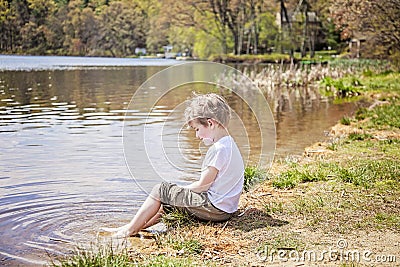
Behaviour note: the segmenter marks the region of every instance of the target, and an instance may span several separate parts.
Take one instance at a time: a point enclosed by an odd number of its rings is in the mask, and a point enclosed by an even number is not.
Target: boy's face
[[[194,129],[196,133],[196,137],[203,141],[204,144],[207,145],[211,145],[213,142],[214,137],[213,132],[214,127],[213,123],[215,123],[211,120],[209,120],[209,126],[205,126],[197,121],[195,120],[189,123],[190,127]]]

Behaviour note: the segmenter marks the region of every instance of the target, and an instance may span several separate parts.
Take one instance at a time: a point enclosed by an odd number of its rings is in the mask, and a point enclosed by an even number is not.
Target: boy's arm
[[[183,188],[187,188],[197,193],[200,193],[208,190],[211,185],[214,181],[218,173],[218,171],[215,167],[209,166],[206,170],[202,171],[201,175],[200,180],[192,183],[186,186]]]

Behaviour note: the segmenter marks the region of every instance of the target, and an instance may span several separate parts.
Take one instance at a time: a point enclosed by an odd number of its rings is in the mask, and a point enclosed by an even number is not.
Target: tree
[[[180,49],[182,51],[188,50],[196,56],[206,58],[213,54],[226,52],[230,43],[230,35],[227,29],[224,31],[216,21],[209,4],[207,0],[165,0],[156,4],[154,15],[149,18],[150,24],[150,28],[147,37],[147,44],[151,51],[160,50],[162,46],[169,44],[174,44],[174,50]]]
[[[11,32],[12,25],[10,25],[11,18],[12,16],[8,1],[4,0],[0,0],[0,30],[2,34],[0,38],[0,49],[4,51],[7,51],[10,47],[11,49],[12,45],[10,41],[10,39],[12,36],[10,30]]]
[[[48,22],[48,18],[54,15],[55,8],[55,4],[53,0],[27,0],[30,15],[29,22],[24,24],[24,25],[21,29],[22,42],[23,42],[22,48],[26,51],[37,54],[44,54],[47,49],[47,44],[46,37],[49,33]]]
[[[255,25],[256,21],[256,8],[257,2],[253,0],[246,1],[244,0],[209,0],[209,4],[214,15],[215,20],[219,26],[223,39],[224,52],[227,52],[227,35],[226,31],[228,28],[232,36],[234,45],[233,52],[236,55],[241,53],[245,33],[246,35],[253,33],[255,40],[255,47],[258,47],[258,33]],[[246,23],[250,23],[249,30],[246,31]]]
[[[259,28],[259,44],[260,52],[263,53],[267,52],[271,52],[277,40],[278,36],[279,33],[278,28],[275,22],[276,18],[274,13],[270,12],[266,12],[258,16],[258,21],[259,20],[257,24]]]
[[[192,27],[183,27],[171,26],[168,32],[168,36],[169,44],[171,44],[176,52],[183,52],[188,54],[192,54],[192,52],[196,39],[196,30]]]
[[[146,43],[147,49],[154,53],[161,51],[162,47],[168,44],[168,31],[170,27],[172,18],[168,17],[171,12],[172,7],[170,5],[166,5],[165,1],[161,2],[155,0],[153,4],[146,8],[147,20],[147,24],[149,25],[146,36]]]
[[[81,25],[80,25],[78,34],[79,34],[80,41],[82,45],[83,54],[88,55],[95,54],[97,50],[97,34],[99,29],[98,24],[99,26],[98,19],[93,11],[91,7],[87,7],[82,10],[80,15],[80,19]]]
[[[228,52],[231,48],[234,54],[241,54],[243,51],[257,53],[259,42],[260,27],[259,24],[259,17],[264,11],[265,1],[257,0],[190,0],[186,1],[180,0],[175,2],[180,2],[185,8],[180,8],[184,14],[182,20],[182,12],[173,12],[173,14],[179,13],[181,18],[178,20],[192,23],[193,26],[201,30],[220,41],[224,55]],[[214,24],[204,23],[211,20]],[[232,47],[229,43],[233,43]]]
[[[63,29],[65,36],[64,44],[63,45],[66,49],[69,55],[83,55],[83,52],[79,35],[79,30],[81,23],[81,4],[82,4],[81,0],[71,0],[68,4],[67,9],[68,7],[68,12],[66,18],[63,25]]]
[[[336,29],[331,17],[330,10],[331,5],[332,5],[330,1],[322,0],[307,0],[310,6],[310,9],[316,13],[320,20],[322,25],[321,32],[325,35],[326,39],[326,44],[328,48],[335,49],[339,49],[340,37],[340,33]]]
[[[134,54],[135,48],[145,46],[145,35],[143,25],[145,25],[143,19],[143,11],[137,4],[130,2],[116,1],[110,3],[110,5],[105,8],[100,15],[99,40],[99,47],[110,52],[112,56],[124,56]]]
[[[164,0],[160,1],[154,0],[0,0],[0,52],[24,52],[40,54],[51,53],[73,55],[99,55],[124,56],[133,54],[136,47],[146,47],[149,52],[159,52],[166,44],[172,44],[177,52],[192,52],[205,58],[213,54],[231,53],[238,54],[256,54],[270,51],[275,44],[285,50],[290,50],[291,54],[302,45],[304,54],[305,48],[311,49],[309,34],[312,33],[307,25],[307,12],[301,9],[303,25],[290,25],[289,11],[293,11],[300,1],[307,2],[307,10],[321,12],[326,22],[328,6],[326,0]],[[289,29],[279,36],[275,16],[280,7],[281,18],[289,23]],[[395,47],[395,39],[382,39],[380,40]],[[395,20],[397,14],[390,11],[387,15]],[[400,0],[389,0],[384,7],[390,7],[390,3]],[[336,39],[330,38],[330,43],[334,44]],[[361,0],[345,1],[362,2]],[[395,31],[388,28],[387,31]]]
[[[10,1],[4,0],[0,0],[0,28],[1,32],[0,37],[0,47],[2,51],[12,52],[16,52],[20,49],[23,42],[22,39],[23,39],[20,33],[23,26],[28,23],[30,18],[28,4],[25,0],[16,0]]]
[[[65,54],[63,45],[65,40],[65,35],[63,29],[63,22],[66,21],[67,15],[67,6],[63,4],[58,6],[56,3],[57,7],[53,16],[49,16],[47,24],[48,30],[46,33],[46,39],[48,52],[51,54]]]
[[[365,55],[373,57],[386,58],[400,53],[400,0],[373,1],[369,0],[336,0],[332,2],[331,11],[331,15],[337,28],[341,33],[342,40],[348,40],[355,37],[360,37],[365,38],[366,44],[361,48]]]

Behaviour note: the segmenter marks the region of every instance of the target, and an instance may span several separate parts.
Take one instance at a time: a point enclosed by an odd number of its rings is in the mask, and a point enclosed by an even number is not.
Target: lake
[[[49,261],[46,251],[51,255],[63,255],[77,244],[88,244],[95,241],[98,228],[102,226],[118,226],[128,222],[158,179],[152,179],[151,167],[167,180],[182,184],[195,180],[198,176],[201,161],[207,148],[200,144],[193,132],[185,127],[181,115],[184,100],[195,90],[201,92],[217,90],[214,85],[205,84],[185,85],[170,91],[151,105],[151,113],[144,113],[131,102],[133,95],[146,80],[170,66],[184,63],[176,60],[60,57],[0,56],[0,229],[2,236],[0,243],[0,255],[1,265],[42,265]],[[325,132],[342,117],[354,111],[356,105],[351,103],[333,104],[331,100],[323,98],[305,103],[296,100],[296,96],[290,96],[291,103],[273,111],[276,131],[276,140],[271,140],[270,146],[276,146],[275,157],[282,158],[293,155],[300,155],[306,146],[325,139]],[[249,108],[234,94],[223,91],[229,103],[236,112],[230,129],[249,165],[255,161],[260,132]],[[135,136],[144,124],[151,149],[145,153],[155,161],[149,165],[148,159],[143,158],[135,146],[129,147],[123,141],[125,135]],[[150,87],[143,90],[136,97],[143,104],[159,89]],[[166,164],[162,163],[162,154],[168,154]],[[130,161],[124,156],[129,153],[133,154]],[[155,142],[161,137],[161,147]],[[243,135],[243,126],[247,129]]]

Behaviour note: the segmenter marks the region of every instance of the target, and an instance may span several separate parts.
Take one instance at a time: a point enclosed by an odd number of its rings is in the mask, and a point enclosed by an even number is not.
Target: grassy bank
[[[171,228],[166,234],[131,240],[132,245],[121,254],[110,253],[123,263],[110,266],[280,266],[284,262],[289,266],[331,265],[348,266],[370,266],[383,263],[390,267],[400,263],[400,98],[400,73],[390,72],[374,74],[367,71],[360,75],[322,82],[321,88],[340,96],[352,96],[336,93],[343,87],[349,87],[364,99],[364,105],[352,116],[342,118],[331,130],[329,140],[306,148],[303,157],[276,161],[268,175],[251,167],[246,170],[246,191],[241,198],[240,209],[230,221],[223,223],[204,223],[193,220],[183,214],[176,213],[164,219]],[[83,257],[76,257],[54,264],[65,266],[106,266],[86,263],[79,264]],[[253,176],[257,177],[257,185],[250,182]],[[93,251],[93,258],[97,259],[98,252]],[[111,258],[102,254],[101,258]]]
[[[210,61],[224,63],[244,63],[249,64],[272,63],[291,63],[290,56],[286,54],[274,53],[270,53],[272,54],[252,55],[238,55],[228,54],[212,55],[208,60]],[[297,59],[294,60],[297,62]]]
[[[216,62],[229,63],[244,63],[248,64],[271,63],[291,63],[290,55],[286,53],[286,54],[274,52],[275,53],[252,55],[254,54],[241,54],[243,55],[224,54],[212,55],[208,60]],[[302,58],[300,52],[295,52],[293,58],[293,63],[300,62],[305,64],[324,63],[334,61],[339,58],[337,51],[333,50],[329,51],[316,51],[314,57],[311,58],[309,54]]]

